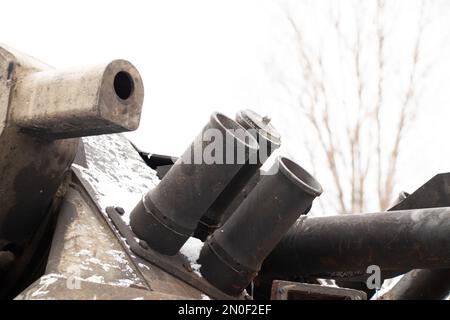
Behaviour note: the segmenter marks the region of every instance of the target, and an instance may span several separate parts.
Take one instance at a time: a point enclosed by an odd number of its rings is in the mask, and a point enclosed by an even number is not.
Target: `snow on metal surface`
[[[383,283],[381,287],[371,298],[371,300],[376,300],[383,299],[383,295],[384,295],[390,291],[402,278],[404,276],[403,274],[396,277],[390,279],[386,279]]]
[[[122,134],[111,134],[82,138],[85,147],[86,157],[88,168],[73,164],[81,171],[83,178],[89,182],[95,192],[95,197],[99,204],[103,210],[109,206],[117,206],[122,207],[125,211],[123,218],[126,223],[129,223],[129,215],[131,211],[145,193],[159,182],[156,172],[147,166],[127,139]]]
[[[95,283],[104,284],[105,282],[105,280],[103,276],[97,275],[93,275],[85,279],[83,279],[83,280]]]
[[[192,269],[197,275],[201,276],[200,272],[200,268],[201,266],[197,261],[200,255],[200,252],[203,246],[203,242],[202,242],[198,239],[191,237],[188,240],[180,250],[180,253],[186,257],[190,263]]]
[[[338,284],[337,286],[335,280],[331,279],[317,279],[318,283],[323,286],[339,288]]]
[[[150,269],[147,265],[142,263],[138,263],[138,266],[143,269],[150,270]]]
[[[33,292],[31,296],[34,297],[41,297],[47,295],[49,292],[48,288],[51,284],[55,283],[58,279],[64,277],[62,276],[63,275],[51,273],[41,277],[39,281],[39,287]]]
[[[80,210],[78,216],[69,223],[64,238],[64,250],[61,254],[61,258],[56,267],[61,272],[72,275],[81,280],[97,283],[114,284],[123,279],[130,279],[135,286],[144,286],[142,281],[132,267],[131,263],[127,258],[125,252],[120,251],[121,247],[120,244],[114,241],[114,236],[109,233],[88,210]]]

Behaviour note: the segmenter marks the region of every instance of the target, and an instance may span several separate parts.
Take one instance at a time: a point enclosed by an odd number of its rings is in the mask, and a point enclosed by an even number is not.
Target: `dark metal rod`
[[[289,231],[265,261],[262,272],[279,274],[285,276],[312,276],[338,278],[364,275],[369,265],[378,265],[382,272],[403,271],[418,268],[443,268],[450,267],[450,207],[438,208],[394,211],[389,212],[366,214],[357,214],[323,217],[301,218]]]

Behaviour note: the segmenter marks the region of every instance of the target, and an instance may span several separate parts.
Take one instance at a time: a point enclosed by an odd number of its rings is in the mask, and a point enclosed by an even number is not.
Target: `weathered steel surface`
[[[43,276],[15,298],[17,300],[166,300],[189,299],[188,297],[166,294],[160,292],[150,291],[142,289],[127,287],[121,287],[105,284],[101,284],[83,280],[78,282],[74,279],[57,273],[51,273]]]
[[[112,221],[119,232],[120,236],[124,238],[131,251],[148,262],[159,267],[169,274],[183,281],[188,285],[193,287],[203,292],[209,296],[216,299],[235,299],[237,298],[225,294],[211,285],[203,279],[201,275],[195,272],[190,266],[190,262],[183,255],[179,254],[172,256],[161,254],[148,247],[145,242],[138,242],[130,227],[125,224],[114,208],[107,208],[107,212]]]
[[[29,136],[22,132],[11,119],[17,86],[17,82],[30,74],[50,69],[50,67],[3,46],[0,46],[0,156],[0,205],[2,209],[0,213],[0,239],[16,243],[20,245],[29,239],[48,209],[54,195],[62,181],[64,174],[69,168],[75,154],[78,142],[76,139],[70,140],[53,141],[39,136]],[[20,108],[17,104],[14,108]]]
[[[287,158],[279,157],[274,165],[277,169],[275,174],[264,176],[254,190],[243,202],[229,220],[208,239],[202,249],[199,260],[202,265],[201,270],[202,275],[210,282],[228,294],[235,295],[241,292],[257,274],[263,261],[299,216],[310,208],[314,199],[322,193],[322,189],[320,185],[313,177],[297,164]]]
[[[10,104],[11,114],[10,122],[25,131],[30,131],[34,134],[52,138],[70,138],[100,134],[128,131],[137,129],[139,123],[143,98],[143,85],[139,73],[129,62],[122,60],[116,60],[107,64],[81,69],[57,70],[49,69],[31,73],[19,78],[15,82]]]
[[[365,292],[351,289],[324,286],[312,284],[308,284],[295,282],[275,280],[273,283],[271,291],[271,299],[274,300],[367,300],[367,296]]]
[[[68,191],[61,207],[45,272],[61,274],[72,276],[82,280],[120,286],[128,286],[148,288],[148,285],[140,275],[138,270],[133,264],[130,257],[124,251],[119,241],[110,230],[108,226],[100,215],[95,213],[95,208],[91,208],[79,192],[72,187]]]
[[[446,207],[450,206],[450,173],[442,173],[436,175],[411,194],[405,197],[398,203],[389,209],[388,211],[399,210],[418,209],[423,208]]]
[[[338,278],[365,275],[367,267],[371,265],[378,265],[384,273],[395,271],[402,272],[416,268],[442,268],[450,266],[450,207],[438,208],[395,211],[369,214],[358,214],[323,217],[302,217],[283,239],[264,264],[264,272],[286,275],[299,275]],[[291,263],[285,263],[287,258]]]
[[[106,133],[135,129],[138,125],[143,96],[142,82],[136,70],[127,62],[119,60],[103,66],[83,69],[76,71],[60,71],[5,46],[0,45],[0,155],[0,208],[0,240],[15,243],[18,252],[25,246],[47,212],[58,189],[75,156],[79,139],[54,139],[59,138],[70,138],[93,134]],[[133,86],[128,98],[123,95],[124,84]],[[117,81],[117,77],[122,71],[131,76],[127,80]]]
[[[131,243],[136,242],[135,235],[125,238],[118,232],[117,227],[106,213],[106,208],[111,205],[124,208],[122,217],[118,213],[116,217],[122,221],[117,224],[132,234],[128,224],[129,214],[138,199],[152,186],[157,184],[156,172],[147,166],[127,139],[121,134],[107,135],[83,138],[87,167],[82,167],[74,164],[73,169],[76,176],[75,183],[83,187],[80,191],[87,202],[92,201],[93,215],[96,211],[99,218],[104,220],[109,229],[110,235],[115,237],[121,245],[121,250],[130,260],[138,271],[138,275],[156,292],[196,299],[203,299],[208,298],[207,294],[191,286],[188,281],[184,281],[170,273],[170,269],[165,270],[156,263],[152,263],[140,257],[132,251],[130,246],[127,242]],[[187,272],[186,268],[190,268],[184,257],[177,257],[172,260],[168,257],[164,256],[171,261],[182,262],[172,267],[182,267],[189,276],[193,271]],[[97,237],[92,234],[93,239]]]

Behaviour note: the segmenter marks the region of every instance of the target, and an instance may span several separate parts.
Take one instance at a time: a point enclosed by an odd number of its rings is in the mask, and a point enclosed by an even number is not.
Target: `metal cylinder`
[[[48,70],[32,73],[18,80],[11,104],[12,114],[12,122],[25,131],[35,133],[52,138],[69,138],[134,130],[138,127],[140,118],[144,92],[142,80],[137,70],[130,62],[123,60],[115,60],[110,63],[87,68],[60,70]]]
[[[198,238],[205,241],[208,236],[228,219],[247,195],[253,190],[259,180],[259,170],[262,165],[273,152],[280,147],[281,143],[280,133],[270,124],[270,119],[262,116],[251,110],[247,109],[238,112],[236,116],[236,121],[241,125],[257,140],[259,148],[257,153],[250,157],[247,162],[239,171],[230,183],[226,187],[208,210],[201,218],[194,234]]]
[[[289,159],[279,157],[274,165],[279,169],[272,168],[273,175],[265,175],[250,194],[242,203],[230,218],[220,229],[216,230],[203,247],[198,261],[201,265],[200,271],[205,279],[218,288],[231,295],[237,295],[250,283],[257,273],[263,260],[276,245],[283,235],[302,213],[309,209],[314,199],[321,194],[322,189],[319,183],[305,170]]]
[[[257,142],[246,130],[233,120],[219,113],[214,113],[207,124],[191,145],[166,174],[161,182],[142,199],[131,213],[130,224],[137,236],[146,241],[149,246],[158,252],[174,256],[192,234],[196,227],[200,218],[239,171],[251,155],[257,152],[258,148]]]
[[[398,271],[403,272],[416,268],[444,268],[450,266],[450,207],[438,208],[392,211],[388,212],[367,214],[357,214],[322,217],[302,217],[288,232],[266,260],[262,269],[264,273],[279,275],[283,277],[296,276],[312,276],[338,278],[355,277],[366,274],[367,266],[375,265],[379,266],[382,272],[386,273]]]

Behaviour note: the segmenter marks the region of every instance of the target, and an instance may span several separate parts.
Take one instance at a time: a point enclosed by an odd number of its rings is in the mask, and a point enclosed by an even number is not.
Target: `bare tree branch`
[[[340,2],[334,7],[335,2],[329,2],[328,16],[325,20],[331,28],[326,31],[333,32],[333,36],[316,38],[305,33],[309,30],[301,27],[303,20],[295,19],[292,10],[285,10],[286,19],[295,36],[295,42],[297,46],[297,57],[303,80],[301,87],[296,89],[299,93],[299,106],[317,138],[318,149],[307,145],[307,151],[314,166],[315,152],[323,152],[325,163],[336,193],[334,204],[341,213],[362,212],[367,208],[369,190],[376,196],[371,199],[383,210],[390,204],[397,176],[398,163],[406,130],[412,122],[419,106],[419,81],[430,68],[418,68],[422,63],[422,40],[425,27],[432,20],[428,18],[424,0],[420,4],[417,34],[413,39],[412,62],[402,96],[397,115],[390,105],[393,91],[399,88],[386,85],[392,66],[390,54],[391,36],[396,29],[396,21],[387,19],[394,5],[386,0],[377,0],[368,4],[356,1],[351,3],[345,2],[354,11],[341,12]],[[337,83],[330,72],[336,72],[336,65],[329,65],[330,57],[329,53],[323,54],[328,46],[327,39],[337,39],[338,65],[343,74],[339,75],[340,83]],[[384,121],[388,110],[390,118],[398,117],[393,133],[389,133]],[[372,190],[368,184],[368,178],[375,179],[375,186]],[[352,86],[348,92],[344,84],[348,79]],[[348,19],[348,14],[354,14],[355,23]],[[367,67],[367,61],[374,62],[373,69]],[[388,136],[393,142],[390,148],[386,143]]]

